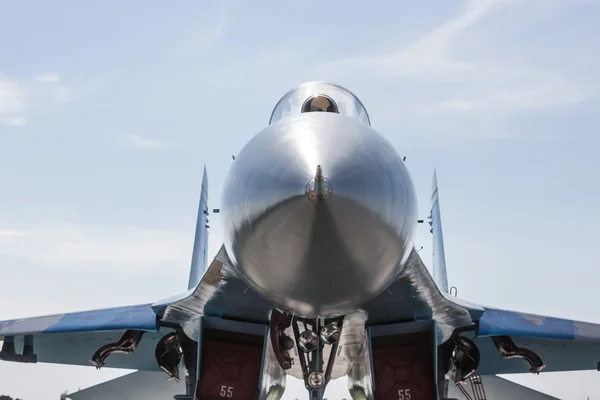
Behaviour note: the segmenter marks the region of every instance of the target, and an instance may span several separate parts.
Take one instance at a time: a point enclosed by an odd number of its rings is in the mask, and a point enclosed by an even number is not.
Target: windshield
[[[270,124],[290,116],[298,115],[304,112],[311,112],[320,111],[333,112],[357,119],[370,126],[370,120],[366,110],[361,102],[352,92],[338,85],[320,82],[312,82],[303,84],[292,90],[282,97],[274,108],[269,123]]]

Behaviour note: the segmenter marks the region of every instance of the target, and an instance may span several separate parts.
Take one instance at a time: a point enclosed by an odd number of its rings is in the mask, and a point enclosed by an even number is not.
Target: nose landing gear
[[[310,319],[295,317],[281,313],[274,309],[271,318],[271,339],[277,357],[283,370],[291,368],[292,360],[288,352],[295,345],[298,350],[298,356],[306,389],[309,390],[310,400],[322,400],[334,366],[343,324],[343,317],[324,319]],[[291,325],[294,335],[294,339],[288,337],[282,331]],[[324,368],[324,353],[329,351],[327,364]]]

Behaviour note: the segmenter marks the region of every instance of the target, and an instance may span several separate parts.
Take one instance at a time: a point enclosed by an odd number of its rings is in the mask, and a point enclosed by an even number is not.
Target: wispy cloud
[[[474,68],[470,63],[452,59],[449,54],[450,48],[459,35],[478,23],[496,7],[505,3],[504,1],[484,0],[468,1],[460,14],[454,18],[444,23],[401,49],[394,49],[381,55],[349,57],[339,60],[328,66],[338,69],[342,66],[349,68],[366,68],[376,72],[377,76],[390,78],[395,77],[405,77],[426,76],[457,70],[464,71]]]
[[[7,229],[0,228],[0,239],[3,238],[18,237],[26,235],[24,231]]]
[[[51,105],[64,103],[70,99],[70,91],[68,87],[62,83],[60,74],[53,72],[38,75],[32,79],[25,79],[19,80],[5,76],[0,74],[0,125],[11,126],[16,127],[26,125],[28,115],[47,108]]]
[[[19,125],[24,123],[23,113],[25,108],[25,95],[23,87],[15,80],[0,75],[0,123],[8,125]]]
[[[469,85],[459,89],[433,105],[432,110],[438,110],[448,112],[466,112],[490,110],[503,111],[530,109],[543,109],[570,105],[580,103],[593,97],[595,93],[587,86],[561,74],[544,71],[536,71],[527,69],[515,70],[481,67],[478,72],[481,76],[480,81],[474,81]],[[497,79],[492,77],[497,73]]]
[[[61,78],[59,73],[53,72],[47,72],[49,73],[44,73],[37,76],[36,75],[36,80],[40,82],[47,83],[55,83],[59,82]]]
[[[221,10],[220,15],[211,16],[210,20],[206,15],[201,16],[197,24],[193,27],[192,31],[187,34],[175,49],[176,53],[185,52],[192,50],[199,50],[215,43],[225,34],[228,24],[230,11],[226,7]]]
[[[3,116],[5,117],[0,116],[0,124],[3,125],[11,126],[15,127],[24,126],[26,122],[25,118],[21,116]]]
[[[225,7],[216,15],[204,14],[199,17],[196,23],[192,25],[191,29],[187,30],[180,40],[173,44],[166,55],[163,58],[155,67],[162,71],[164,68],[180,68],[176,66],[189,61],[183,61],[200,57],[212,46],[216,44],[227,32],[230,12],[229,8]],[[144,74],[155,73],[155,69],[150,69]]]
[[[464,3],[463,9],[455,16],[401,49],[393,49],[374,56],[355,56],[323,64],[319,68],[340,71],[349,76],[364,75],[376,77],[387,84],[408,82],[414,84],[438,85],[437,90],[422,91],[420,100],[415,98],[412,90],[413,101],[407,103],[400,92],[402,104],[398,109],[415,109],[431,114],[463,113],[472,111],[497,113],[527,109],[553,108],[580,103],[597,95],[587,82],[581,81],[577,75],[564,70],[553,70],[551,65],[539,67],[532,59],[491,62],[489,54],[507,50],[500,48],[487,36],[485,24],[501,12],[514,13],[525,13],[520,23],[527,22],[529,18],[534,18],[539,7],[545,7],[544,3],[536,2],[523,3],[512,0],[472,0]],[[456,50],[467,43],[472,50],[468,55],[460,55]]]
[[[136,269],[155,266],[176,267],[187,268],[191,251],[191,237],[176,231],[152,229],[142,229],[134,227],[120,227],[104,226],[90,227],[67,223],[58,222],[51,225],[38,226],[28,229],[0,229],[0,254],[34,261],[50,267],[83,269],[88,268],[118,268]]]
[[[170,147],[168,143],[157,139],[143,137],[138,134],[134,133],[126,133],[121,136],[122,141],[126,146],[135,148],[150,149],[162,149]]]

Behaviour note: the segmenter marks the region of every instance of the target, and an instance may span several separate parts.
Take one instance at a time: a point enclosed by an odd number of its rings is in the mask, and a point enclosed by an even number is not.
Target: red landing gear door
[[[372,351],[375,381],[375,399],[380,400],[437,400],[436,388],[434,380],[433,357],[433,344],[431,334],[424,332],[419,333],[380,337],[372,338]]]
[[[203,342],[200,378],[197,384],[195,398],[197,400],[258,400],[259,393],[258,389],[262,366],[263,344],[263,337],[226,332],[214,333],[206,336]]]

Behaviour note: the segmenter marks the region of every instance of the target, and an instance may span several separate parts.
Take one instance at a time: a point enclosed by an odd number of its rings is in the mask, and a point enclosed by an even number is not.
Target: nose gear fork
[[[270,337],[277,359],[284,370],[290,369],[293,361],[289,353],[295,345],[297,349],[298,359],[301,367],[304,383],[310,395],[310,400],[323,400],[326,387],[330,380],[341,337],[344,317],[330,318],[324,320],[320,318],[314,319],[300,318],[274,309],[271,315]],[[294,340],[283,332],[291,325]],[[324,363],[324,353],[329,347],[329,354],[326,367]],[[300,331],[301,325],[304,330]]]

